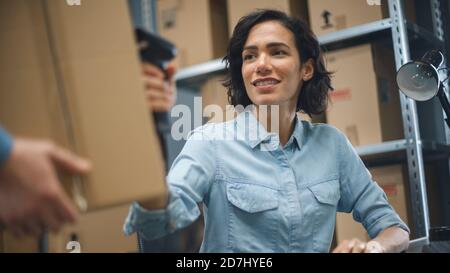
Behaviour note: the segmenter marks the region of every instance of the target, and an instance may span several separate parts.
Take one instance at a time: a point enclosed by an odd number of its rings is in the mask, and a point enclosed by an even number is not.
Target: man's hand
[[[148,63],[143,63],[143,78],[145,86],[145,93],[148,105],[151,111],[156,112],[169,112],[175,103],[176,99],[176,86],[174,78],[175,70],[175,66],[169,66],[167,69],[167,73],[168,77],[166,79],[163,71],[157,67],[153,65]]]
[[[355,238],[351,240],[345,240],[340,243],[333,251],[333,253],[382,253],[386,252],[385,250],[379,242],[375,241],[364,242],[359,240]]]
[[[52,142],[20,139],[15,139],[10,157],[0,171],[0,225],[4,226],[17,236],[28,235],[38,236],[46,229],[56,232],[60,230],[63,224],[75,222],[78,216],[78,211],[65,193],[55,171],[60,170],[72,174],[86,174],[91,168],[90,163],[51,143]]]

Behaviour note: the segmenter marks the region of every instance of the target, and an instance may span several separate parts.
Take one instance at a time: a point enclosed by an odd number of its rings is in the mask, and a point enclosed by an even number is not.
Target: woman
[[[305,24],[277,11],[261,10],[241,18],[234,30],[225,59],[228,66],[228,79],[225,83],[232,105],[256,105],[253,109],[244,111],[231,121],[203,126],[193,131],[184,148],[172,165],[168,178],[170,197],[159,204],[151,203],[133,204],[124,227],[126,234],[137,232],[150,240],[186,226],[195,220],[200,214],[197,203],[202,203],[205,220],[204,240],[200,251],[207,252],[329,252],[334,230],[336,211],[352,212],[355,219],[363,224],[372,239],[366,243],[355,239],[342,242],[334,252],[399,252],[405,250],[408,244],[409,230],[388,203],[385,194],[372,180],[368,171],[344,135],[329,125],[316,125],[298,120],[296,112],[301,110],[308,114],[324,112],[327,102],[327,93],[331,88],[329,75],[324,66],[319,45],[315,37]],[[276,105],[278,110],[275,122],[271,110],[264,115],[259,110],[264,105]]]

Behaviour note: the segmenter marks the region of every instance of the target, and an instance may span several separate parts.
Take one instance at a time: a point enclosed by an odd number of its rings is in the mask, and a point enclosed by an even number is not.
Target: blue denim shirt
[[[127,235],[137,231],[146,239],[155,239],[188,225],[201,215],[197,203],[203,203],[205,229],[201,252],[328,252],[332,241],[337,211],[352,213],[355,220],[362,223],[372,239],[387,227],[396,226],[409,230],[389,204],[385,194],[379,186],[373,182],[369,172],[345,136],[332,126],[296,120],[293,133],[285,146],[281,147],[278,135],[267,132],[250,111],[245,111],[235,119],[224,123],[208,124],[193,131],[183,149],[174,162],[167,177],[170,193],[169,204],[165,210],[147,211],[135,203],[131,207],[123,229]]]
[[[8,159],[12,148],[12,139],[6,131],[0,126],[0,167],[2,166],[4,162]]]

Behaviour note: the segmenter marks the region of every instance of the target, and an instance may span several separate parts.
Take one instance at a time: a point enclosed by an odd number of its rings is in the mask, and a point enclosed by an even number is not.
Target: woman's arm
[[[368,242],[363,242],[355,238],[351,240],[345,240],[340,243],[333,251],[333,253],[397,253],[405,251],[408,247],[409,243],[409,233],[403,229],[398,227],[389,227],[381,232],[377,237]]]
[[[370,253],[372,251],[379,252],[377,251],[380,247],[383,253],[390,253],[394,252],[396,253],[404,251],[408,248],[409,244],[409,233],[403,229],[398,227],[390,227],[381,232],[380,234],[371,241],[367,242],[366,251]]]
[[[182,150],[174,161],[167,177],[168,194],[158,199],[144,201],[139,203],[135,202],[132,205],[124,225],[124,230],[125,234],[130,235],[135,232],[139,232],[142,237],[148,240],[152,240],[173,232],[190,224],[196,220],[200,214],[198,203],[203,202],[215,175],[216,165],[216,154],[213,142],[209,137],[214,133],[214,127],[205,125],[198,128],[193,131]]]
[[[341,242],[334,252],[363,252],[367,246],[377,252],[401,252],[407,248],[409,241],[409,229],[389,203],[386,195],[382,189],[373,180],[371,175],[351,144],[345,136],[341,134],[340,151],[338,160],[339,164],[341,188],[341,198],[338,205],[338,212],[352,213],[355,221],[362,223],[368,234],[372,240],[366,243],[355,239]]]

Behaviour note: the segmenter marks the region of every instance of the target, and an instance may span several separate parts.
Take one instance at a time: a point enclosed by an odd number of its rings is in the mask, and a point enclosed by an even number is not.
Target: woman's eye
[[[274,51],[273,55],[277,56],[278,55],[286,55],[286,52],[282,50],[276,50],[278,51]]]
[[[255,55],[249,54],[245,54],[243,58],[245,60],[251,60],[254,56]]]

